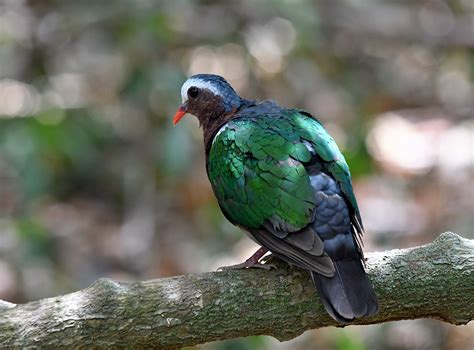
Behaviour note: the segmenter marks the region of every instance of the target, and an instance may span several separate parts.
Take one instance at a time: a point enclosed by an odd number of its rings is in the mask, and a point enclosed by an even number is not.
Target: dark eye
[[[198,88],[193,86],[189,88],[187,93],[190,99],[191,98],[196,98],[198,95],[200,91]]]

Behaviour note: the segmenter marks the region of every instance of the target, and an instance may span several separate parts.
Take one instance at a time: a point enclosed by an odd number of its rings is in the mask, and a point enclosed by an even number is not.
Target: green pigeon
[[[182,104],[172,120],[176,125],[187,112],[196,116],[203,130],[207,173],[222,212],[229,221],[245,230],[261,247],[255,254],[243,263],[227,268],[266,267],[258,261],[269,251],[281,260],[309,271],[322,303],[331,317],[342,323],[347,323],[355,319],[372,315],[378,311],[378,303],[372,286],[364,269],[361,241],[363,226],[352,184],[348,165],[335,142],[319,121],[306,111],[283,107],[272,101],[257,101],[241,98],[224,78],[210,74],[198,74],[190,77],[181,88]]]

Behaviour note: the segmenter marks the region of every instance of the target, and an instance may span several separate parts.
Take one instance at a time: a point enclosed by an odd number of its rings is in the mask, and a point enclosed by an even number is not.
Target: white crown
[[[193,86],[198,88],[201,89],[207,89],[211,91],[214,95],[222,96],[222,95],[218,87],[213,84],[212,82],[206,81],[196,78],[189,78],[183,85],[181,89],[182,104],[188,100],[187,92],[189,88]]]

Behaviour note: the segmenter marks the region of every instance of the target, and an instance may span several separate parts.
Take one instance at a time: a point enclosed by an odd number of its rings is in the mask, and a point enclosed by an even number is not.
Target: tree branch
[[[0,304],[0,347],[106,347],[155,347],[172,349],[222,339],[252,335],[271,335],[281,340],[288,340],[309,329],[339,325],[327,315],[319,301],[307,272],[281,263],[278,271],[245,270],[194,274],[141,282],[117,282],[102,278],[86,289],[70,294],[17,305]],[[444,233],[432,243],[411,249],[395,250],[368,254],[367,269],[380,302],[380,312],[372,317],[358,320],[353,324],[372,324],[395,320],[429,317],[458,325],[468,323],[474,316],[474,241],[464,239],[453,233]]]

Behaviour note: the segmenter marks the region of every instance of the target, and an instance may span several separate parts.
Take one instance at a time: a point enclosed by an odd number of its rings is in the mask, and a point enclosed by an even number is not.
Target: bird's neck
[[[202,121],[201,126],[202,126],[206,156],[207,156],[210,150],[211,145],[217,131],[225,124],[229,121],[237,117],[237,110],[234,109],[229,112],[221,114],[220,116],[213,118],[208,118]]]
[[[250,106],[255,105],[255,101],[251,100],[241,99],[241,105],[234,107],[229,111],[225,111],[216,116],[206,118],[202,118],[200,121],[202,129],[203,129],[204,143],[206,153],[206,157],[208,156],[212,142],[216,134],[221,127],[229,121],[238,117],[241,110]]]

